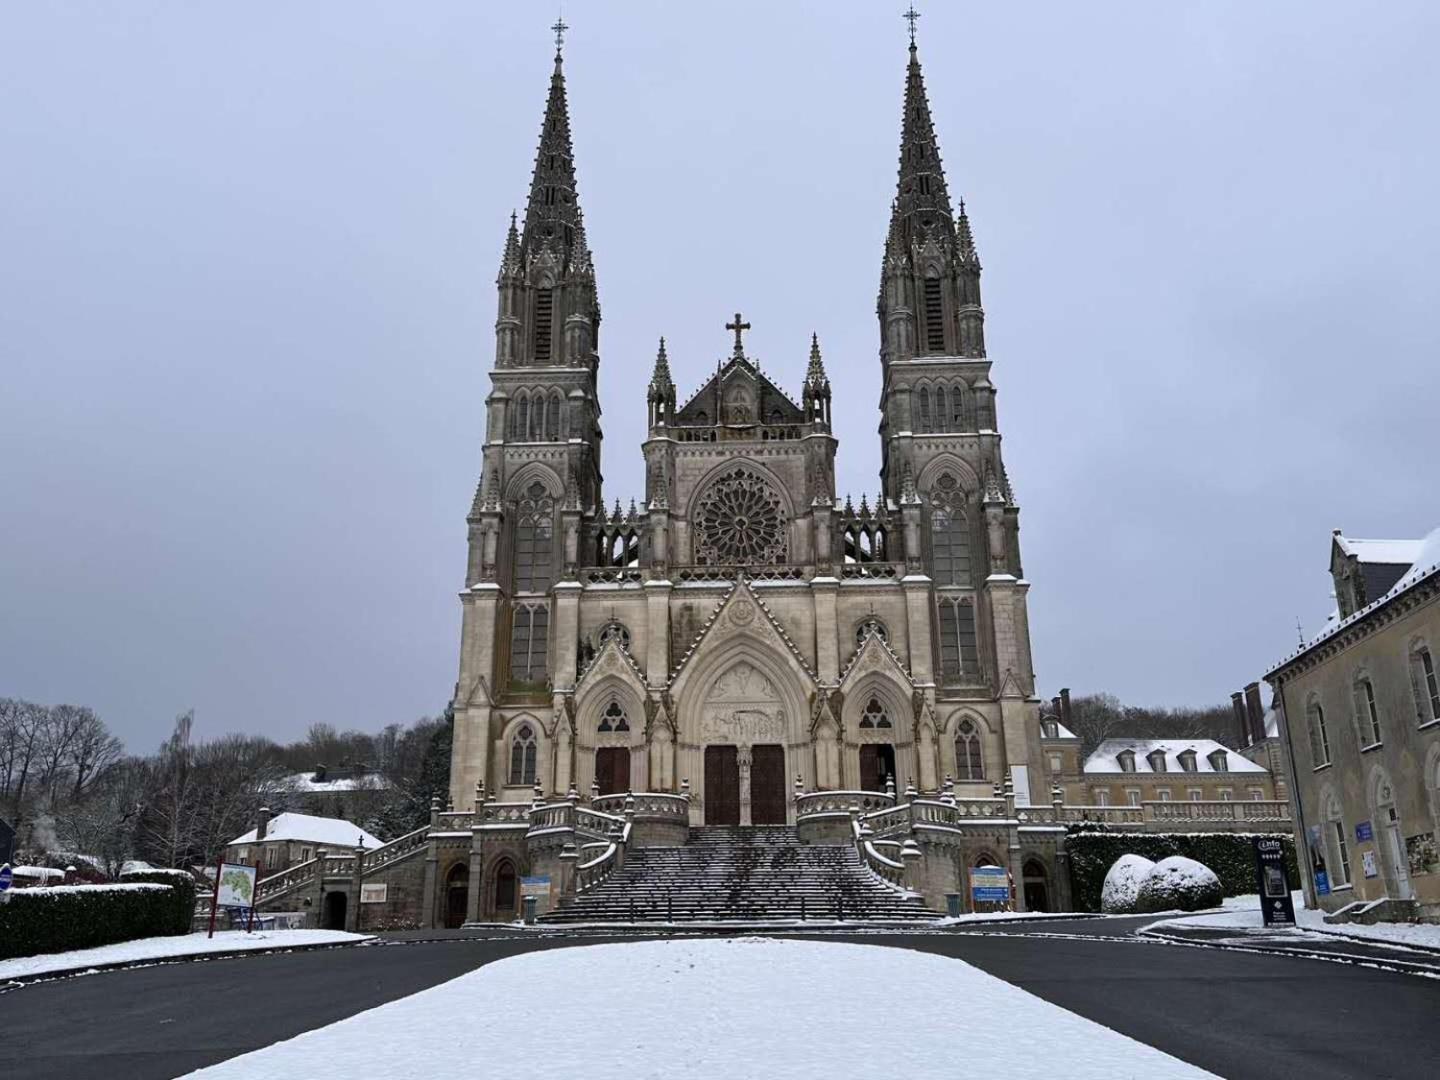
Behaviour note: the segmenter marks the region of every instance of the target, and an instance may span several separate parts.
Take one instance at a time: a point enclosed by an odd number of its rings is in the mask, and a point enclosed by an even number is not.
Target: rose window
[[[726,564],[773,565],[785,562],[788,554],[785,520],[780,499],[762,479],[744,470],[736,470],[713,484],[701,501],[697,517],[697,562],[703,564]]]

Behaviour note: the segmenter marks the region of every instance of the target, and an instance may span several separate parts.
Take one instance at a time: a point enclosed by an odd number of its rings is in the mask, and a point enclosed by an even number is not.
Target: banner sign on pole
[[[249,908],[253,905],[257,867],[240,864],[221,863],[218,874],[216,902],[220,907]]]
[[[974,902],[990,902],[1007,903],[1010,899],[1010,885],[1008,872],[1004,867],[990,866],[973,867],[970,872],[972,898]]]
[[[1274,837],[1254,837],[1253,844],[1256,861],[1258,886],[1264,926],[1295,926],[1295,917],[1285,863],[1283,841]]]

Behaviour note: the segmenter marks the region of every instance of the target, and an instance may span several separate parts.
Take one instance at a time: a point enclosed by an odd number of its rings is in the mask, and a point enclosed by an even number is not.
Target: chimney
[[[271,817],[271,810],[267,807],[260,807],[258,814],[258,818],[256,832],[256,841],[257,843],[266,839],[269,824]]]
[[[1058,720],[1062,718],[1061,700],[1057,695],[1051,699],[1052,714]]]
[[[1264,723],[1264,711],[1258,682],[1252,682],[1245,687],[1245,698],[1251,734],[1250,744],[1260,742],[1265,738]]]
[[[1069,688],[1061,688],[1060,693],[1060,716],[1062,724],[1068,728],[1071,728],[1071,701]]]
[[[1231,694],[1232,710],[1237,741],[1237,748],[1244,748],[1250,745],[1248,718],[1242,692],[1237,691]]]

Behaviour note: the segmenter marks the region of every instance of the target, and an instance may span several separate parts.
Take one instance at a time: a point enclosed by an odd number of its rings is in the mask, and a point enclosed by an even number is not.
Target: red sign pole
[[[257,892],[263,865],[261,861],[257,860],[256,864],[255,891],[252,891],[252,895],[247,924],[246,933],[249,934],[253,928],[255,909],[257,902],[257,897],[254,892]]]
[[[214,889],[212,895],[212,901],[207,938],[213,938],[217,911],[221,872],[223,867],[223,853],[217,859]]]

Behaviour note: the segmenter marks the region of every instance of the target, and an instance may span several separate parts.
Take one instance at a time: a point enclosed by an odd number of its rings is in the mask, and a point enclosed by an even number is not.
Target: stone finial
[[[893,776],[886,776],[885,794],[893,800],[896,794],[895,782]]]
[[[914,801],[918,796],[918,792],[913,780],[909,780],[906,785],[905,794],[907,801]]]
[[[592,782],[590,786],[590,800],[592,803],[600,797],[600,791],[598,781],[598,779],[592,779]]]

